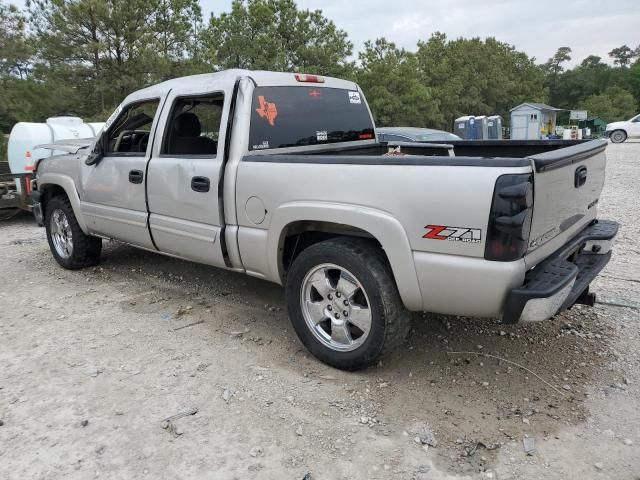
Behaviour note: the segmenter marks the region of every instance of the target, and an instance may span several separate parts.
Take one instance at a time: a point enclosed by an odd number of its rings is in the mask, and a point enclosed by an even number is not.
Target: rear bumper
[[[527,273],[523,285],[509,291],[503,312],[503,323],[515,323],[519,321],[539,321],[547,319],[579,302],[592,304],[594,297],[589,297],[588,288],[591,282],[610,260],[613,240],[618,230],[618,224],[612,221],[600,220],[593,223],[580,232],[556,252]]]

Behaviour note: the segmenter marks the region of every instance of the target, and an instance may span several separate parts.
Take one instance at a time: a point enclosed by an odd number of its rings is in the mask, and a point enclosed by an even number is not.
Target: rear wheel
[[[55,196],[47,202],[45,224],[48,242],[52,253],[56,261],[63,267],[67,269],[79,269],[84,267],[96,265],[99,261],[102,245],[102,239],[84,234],[78,223],[69,200],[64,196]]]
[[[408,332],[410,325],[410,317],[401,300],[390,270],[379,246],[365,240],[340,238],[318,243],[304,250],[294,261],[287,278],[287,302],[290,319],[300,339],[313,355],[325,363],[344,370],[355,370],[375,364],[382,355],[401,343]]]
[[[627,133],[622,130],[615,130],[610,134],[610,138],[613,143],[623,143],[627,138]]]

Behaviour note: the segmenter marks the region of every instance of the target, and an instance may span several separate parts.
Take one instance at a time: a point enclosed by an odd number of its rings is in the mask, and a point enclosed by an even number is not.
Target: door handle
[[[208,192],[210,189],[210,182],[209,178],[200,176],[196,176],[191,179],[191,187],[193,191],[198,192]]]
[[[129,181],[132,183],[137,184],[141,184],[143,181],[144,176],[142,171],[140,170],[131,170],[129,173]]]

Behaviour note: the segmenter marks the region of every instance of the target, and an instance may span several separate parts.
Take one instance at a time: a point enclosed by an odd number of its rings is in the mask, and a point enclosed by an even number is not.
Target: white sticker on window
[[[328,140],[328,136],[327,131],[317,131],[316,134],[317,141],[326,141]]]
[[[266,140],[259,144],[253,145],[252,148],[254,150],[269,149],[270,147],[270,145],[268,141]]]
[[[357,91],[349,91],[348,94],[350,103],[353,104],[361,104],[361,97],[359,92]]]
[[[458,126],[459,129],[463,129],[465,128],[465,124],[463,123],[459,123]]]
[[[111,125],[116,118],[120,113],[122,110],[122,105],[119,105],[116,109],[107,120],[105,123],[103,130],[108,130]]]

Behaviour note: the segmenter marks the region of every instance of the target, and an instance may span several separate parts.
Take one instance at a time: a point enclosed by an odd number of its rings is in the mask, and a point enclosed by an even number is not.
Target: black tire
[[[96,265],[99,261],[102,247],[102,240],[96,237],[87,235],[83,232],[78,223],[69,199],[65,196],[60,195],[52,198],[46,203],[45,224],[47,239],[53,256],[57,262],[59,264],[66,269],[74,270]],[[62,211],[67,218],[71,233],[72,252],[68,257],[62,256],[57,250],[52,237],[52,214],[58,210]]]
[[[286,293],[289,317],[298,336],[302,342],[313,355],[323,362],[341,370],[353,371],[376,364],[381,357],[397,346],[401,345],[409,331],[411,323],[411,317],[402,302],[389,265],[380,247],[373,242],[363,239],[343,237],[321,242],[313,245],[302,251],[293,263],[287,276]],[[353,351],[337,351],[322,343],[307,324],[302,309],[302,290],[305,277],[316,267],[327,263],[334,264],[351,272],[361,284],[366,293],[371,313],[371,326],[365,341]]]
[[[622,143],[626,141],[627,139],[627,135],[625,131],[621,130],[614,130],[610,135],[609,137],[613,143]]]

